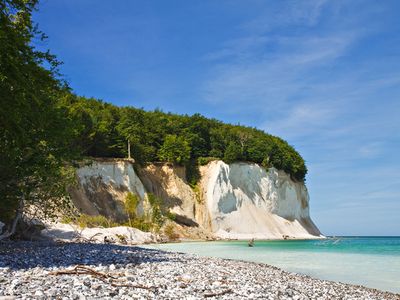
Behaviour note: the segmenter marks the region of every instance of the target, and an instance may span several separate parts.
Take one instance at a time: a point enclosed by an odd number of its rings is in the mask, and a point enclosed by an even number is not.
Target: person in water
[[[248,242],[248,246],[250,247],[253,247],[254,245],[254,238],[253,238]]]

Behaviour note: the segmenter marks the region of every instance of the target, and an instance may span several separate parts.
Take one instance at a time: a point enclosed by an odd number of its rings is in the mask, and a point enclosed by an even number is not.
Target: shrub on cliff
[[[168,237],[169,240],[174,241],[178,239],[179,237],[180,236],[176,233],[174,224],[173,223],[169,223],[169,224],[165,226],[164,230],[164,234]]]
[[[88,228],[101,227],[106,228],[118,226],[118,224],[109,219],[104,216],[100,215],[92,216],[84,214],[81,214],[73,223],[79,224],[78,225],[82,228]]]
[[[136,213],[137,211],[137,207],[139,203],[139,199],[137,195],[130,192],[126,195],[124,206],[126,213],[127,213],[130,226],[133,227],[133,220],[137,217]]]

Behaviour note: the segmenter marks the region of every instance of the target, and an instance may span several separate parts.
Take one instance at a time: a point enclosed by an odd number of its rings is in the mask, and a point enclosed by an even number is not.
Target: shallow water
[[[169,244],[149,245],[150,248],[196,254],[203,256],[226,258],[243,260],[264,263],[279,267],[287,271],[305,274],[317,278],[367,286],[373,288],[400,293],[400,237],[340,237],[323,240],[262,241],[256,241],[254,247],[248,247],[246,241],[191,242]]]

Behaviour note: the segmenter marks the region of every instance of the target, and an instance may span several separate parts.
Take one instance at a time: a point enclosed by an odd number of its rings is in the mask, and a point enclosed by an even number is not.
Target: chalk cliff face
[[[267,171],[256,164],[242,163],[236,163],[228,165],[221,161],[214,161],[202,170],[202,188],[211,222],[211,229],[218,237],[246,239],[251,238],[265,239],[270,238],[281,238],[285,236],[300,238],[312,238],[321,234],[309,217],[309,198],[307,190],[303,183],[295,182],[284,172],[271,168]]]
[[[141,214],[146,208],[146,194],[151,193],[161,198],[165,208],[176,214],[178,223],[192,228],[195,227],[216,237],[247,239],[251,238],[264,239],[279,239],[287,236],[295,238],[314,238],[319,236],[320,232],[309,217],[309,198],[307,190],[304,184],[300,182],[295,182],[284,172],[271,168],[267,171],[256,164],[244,163],[236,163],[228,165],[221,161],[214,161],[205,166],[200,167],[201,179],[196,189],[192,189],[186,182],[185,169],[166,164],[151,164],[141,169],[136,174],[131,161],[96,161],[92,164],[78,169],[77,174],[79,183],[78,188],[71,189],[71,195],[74,203],[82,212],[93,215],[102,214],[117,220],[122,220],[126,218],[123,208],[123,202],[128,192],[136,193],[141,200],[138,210]]]
[[[130,192],[136,194],[140,199],[138,207],[138,211],[139,215],[143,214],[144,209],[145,189],[140,179],[137,175],[130,160],[103,160],[101,161],[95,161],[78,169],[77,172],[78,186],[74,188],[70,189],[70,195],[75,206],[82,212],[91,215],[96,215],[100,214],[121,222],[126,219],[123,204],[128,193]]]
[[[187,225],[194,225],[195,215],[194,209],[196,196],[194,191],[188,184],[186,180],[186,175],[185,168],[180,166],[173,166],[169,164],[165,164],[151,164],[141,169],[139,175],[145,187],[146,191],[162,199],[165,208],[169,209],[169,211],[187,219]],[[186,221],[181,218],[182,222]]]

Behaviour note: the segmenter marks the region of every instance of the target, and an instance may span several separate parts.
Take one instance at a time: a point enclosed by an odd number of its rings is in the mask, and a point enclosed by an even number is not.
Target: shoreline
[[[255,238],[250,238],[244,239],[238,238],[236,239],[232,238],[230,239],[224,238],[204,239],[180,239],[175,241],[159,242],[153,244],[177,243],[198,242],[217,242],[219,241],[224,242],[237,241],[244,242],[248,242],[252,240],[256,242],[279,241],[299,241],[318,240],[322,240],[338,238],[339,237],[334,237],[324,236],[322,237],[313,237],[307,238],[301,237],[297,238],[295,237],[291,237],[286,239],[282,238],[278,239],[279,238],[259,238],[261,239]]]
[[[45,224],[45,228],[41,232],[42,237],[52,240],[57,240],[65,242],[73,242],[79,240],[83,241],[88,240],[95,242],[103,242],[105,238],[110,238],[115,243],[121,243],[120,237],[124,236],[126,243],[132,245],[159,243],[182,242],[190,242],[195,241],[199,242],[216,241],[248,241],[252,240],[256,241],[260,241],[311,240],[322,240],[330,238],[323,235],[317,236],[307,235],[309,236],[292,236],[284,235],[280,238],[257,237],[257,235],[250,234],[244,235],[239,233],[236,238],[219,237],[210,232],[208,238],[201,238],[181,237],[176,240],[162,238],[153,233],[140,231],[139,229],[133,227],[123,226],[109,227],[105,228],[99,227],[92,227],[80,228],[77,224],[65,223],[51,223]]]
[[[217,258],[208,258],[195,255],[151,249],[138,246],[128,246],[109,244],[32,242],[0,242],[0,298],[8,295],[12,299],[41,299],[63,297],[75,299],[98,298],[130,299],[134,298],[169,299],[180,299],[190,297],[194,299],[249,299],[356,299],[400,299],[400,294],[393,293],[356,285],[318,279],[305,275],[287,272],[267,264]],[[73,269],[77,265],[84,265],[97,273],[83,274],[57,274],[57,272]],[[98,274],[102,274],[106,277],[100,278]]]

